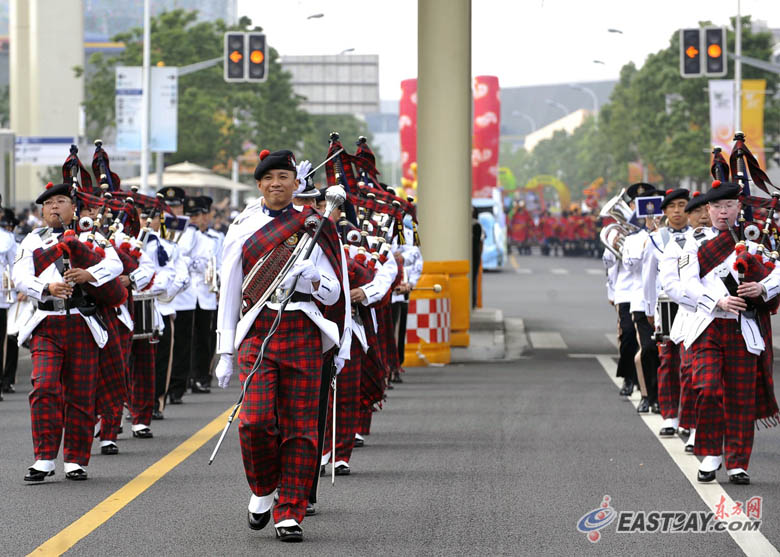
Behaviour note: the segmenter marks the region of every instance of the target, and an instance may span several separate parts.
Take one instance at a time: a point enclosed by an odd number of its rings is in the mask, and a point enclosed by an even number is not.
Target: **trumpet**
[[[217,267],[216,256],[209,257],[204,275],[204,280],[209,288],[209,292],[214,293],[219,292],[219,278],[216,265]]]
[[[624,197],[625,191],[624,187],[616,196],[607,201],[600,211],[599,216],[603,218],[611,218],[616,221],[606,226],[600,231],[599,236],[600,240],[607,250],[611,252],[618,260],[622,260],[621,250],[625,237],[637,231],[639,228],[630,222],[633,215],[633,211],[626,202]]]

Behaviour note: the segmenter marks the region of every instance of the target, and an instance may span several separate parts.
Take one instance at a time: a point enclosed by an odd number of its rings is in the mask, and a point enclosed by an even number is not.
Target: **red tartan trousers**
[[[30,345],[32,364],[30,404],[33,446],[36,459],[47,460],[56,459],[64,432],[64,461],[86,466],[89,462],[93,435],[96,385],[98,373],[98,347],[84,319],[78,315],[52,315],[46,317],[33,333]]]
[[[322,362],[322,346],[319,328],[301,311],[284,312],[278,329],[269,342],[260,368],[248,386],[239,415],[239,436],[245,472],[250,488],[256,496],[266,496],[279,486],[279,500],[274,509],[274,522],[292,518],[299,523],[303,520],[315,473],[319,466],[317,422]],[[264,308],[240,346],[238,360],[241,382],[245,380],[259,355],[261,345],[276,316],[276,311]]]
[[[695,407],[696,399],[692,384],[692,370],[693,358],[692,351],[684,347],[681,342],[679,346],[680,356],[680,398],[679,427],[686,429],[696,428],[696,411]]]
[[[128,328],[118,319],[115,309],[100,307],[100,314],[107,328],[108,338],[107,344],[98,351],[98,378],[96,394],[96,415],[101,417],[100,436],[101,440],[110,441],[116,441],[121,422],[122,410],[127,396],[126,373],[126,356],[123,331],[129,333]]]
[[[660,344],[660,364],[658,370],[658,399],[661,415],[665,419],[678,417],[680,398],[680,352],[679,345],[670,340],[667,340]]]
[[[134,425],[144,425],[149,426],[151,423],[155,400],[155,370],[156,344],[149,343],[149,339],[133,340],[128,370],[129,407]]]
[[[341,461],[349,462],[354,447],[355,435],[359,428],[361,403],[360,394],[361,369],[364,353],[361,344],[357,339],[353,338],[351,347],[350,358],[346,362],[344,367],[337,377],[336,394],[336,450],[332,462]],[[326,434],[323,446],[323,456],[332,450],[332,399],[329,407]]]
[[[737,332],[737,321],[730,319],[714,319],[691,347],[693,354],[693,370],[692,383],[696,398],[696,439],[694,453],[700,456],[725,454],[726,469],[741,468],[747,470],[753,442],[754,433],[757,356],[748,352],[741,334]]]

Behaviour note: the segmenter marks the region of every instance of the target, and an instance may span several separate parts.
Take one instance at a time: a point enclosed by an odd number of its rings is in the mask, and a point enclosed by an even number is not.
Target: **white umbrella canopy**
[[[183,162],[167,166],[164,170],[162,176],[162,187],[173,186],[185,188],[192,188],[226,190],[241,192],[254,191],[255,187],[236,182],[221,176],[204,167],[188,162]],[[141,176],[123,179],[121,183],[123,187],[137,186],[141,188]],[[156,176],[151,172],[148,180],[150,189],[156,189]]]

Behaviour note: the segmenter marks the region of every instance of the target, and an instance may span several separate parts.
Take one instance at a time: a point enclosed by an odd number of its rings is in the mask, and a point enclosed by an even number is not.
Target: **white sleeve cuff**
[[[217,336],[216,353],[221,354],[233,354],[234,350],[235,333],[235,329],[218,329],[216,332]]]

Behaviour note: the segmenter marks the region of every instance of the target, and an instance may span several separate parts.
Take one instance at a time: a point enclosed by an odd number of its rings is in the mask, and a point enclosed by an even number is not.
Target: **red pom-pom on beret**
[[[666,193],[666,195],[672,194],[671,193],[675,190],[671,188],[669,189],[667,189],[665,193]]]
[[[48,182],[45,187],[46,187],[47,190],[51,188],[52,186],[53,188],[53,182]]]
[[[700,193],[702,192],[696,191],[695,192],[694,191],[692,195],[693,197],[697,197],[702,194]]]
[[[721,181],[719,180],[714,180],[712,183],[712,188],[716,188],[720,186],[721,185]]]
[[[263,149],[259,154],[259,158],[261,161],[270,154],[270,151],[267,149]]]

